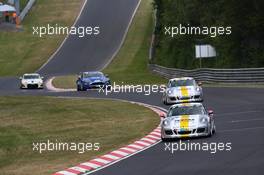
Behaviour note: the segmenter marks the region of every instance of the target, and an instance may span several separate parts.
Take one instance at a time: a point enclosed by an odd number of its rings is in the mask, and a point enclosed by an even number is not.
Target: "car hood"
[[[208,117],[205,115],[180,115],[182,116],[177,116],[169,117],[165,119],[168,122],[170,127],[177,128],[187,128],[198,127],[198,126],[200,123],[200,119],[204,117]]]
[[[22,79],[22,81],[31,82],[38,82],[43,80],[41,79]]]
[[[183,86],[181,87],[173,87],[168,89],[168,91],[172,92],[168,94],[170,95],[177,96],[183,97],[181,96],[190,96],[200,93],[197,91],[196,90],[197,87],[193,86]]]
[[[99,82],[105,82],[106,81],[104,77],[88,77],[90,78],[86,78],[82,79],[82,81],[87,82],[92,82],[90,83]]]

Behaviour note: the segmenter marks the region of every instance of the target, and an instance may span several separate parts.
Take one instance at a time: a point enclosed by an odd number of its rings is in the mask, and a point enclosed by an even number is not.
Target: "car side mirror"
[[[198,82],[198,86],[202,86],[202,82]]]
[[[20,77],[18,78],[21,80],[24,78]]]
[[[208,113],[209,115],[213,115],[214,114],[213,110],[208,110]]]

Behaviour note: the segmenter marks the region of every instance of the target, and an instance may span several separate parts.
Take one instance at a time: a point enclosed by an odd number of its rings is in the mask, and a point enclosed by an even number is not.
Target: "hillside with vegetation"
[[[228,68],[255,67],[264,67],[264,0],[217,0],[213,1],[205,0],[155,0],[154,6],[157,10],[157,24],[155,32],[156,33],[155,52],[156,53],[153,62],[164,66],[188,69],[199,68],[199,60],[195,58],[195,45],[199,43],[209,44],[215,47],[217,52],[217,58],[203,59],[203,67]],[[230,26],[232,27],[232,34],[213,37],[206,35],[178,35],[172,38],[165,34],[165,27],[170,26],[180,26],[178,24],[194,26],[214,26],[218,27],[221,26],[225,27]]]

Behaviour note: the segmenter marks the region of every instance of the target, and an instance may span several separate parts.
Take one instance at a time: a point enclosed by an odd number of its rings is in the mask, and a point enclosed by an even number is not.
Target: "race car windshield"
[[[26,75],[25,74],[24,79],[39,79],[41,77],[38,75]]]
[[[185,115],[204,115],[205,113],[205,111],[203,107],[201,106],[180,106],[182,107],[178,107],[172,108],[169,112],[168,117],[176,116]]]
[[[83,78],[87,78],[96,77],[101,77],[104,75],[101,73],[84,73],[83,76]]]
[[[195,82],[194,80],[176,80],[171,82],[171,87],[187,86],[194,86]]]

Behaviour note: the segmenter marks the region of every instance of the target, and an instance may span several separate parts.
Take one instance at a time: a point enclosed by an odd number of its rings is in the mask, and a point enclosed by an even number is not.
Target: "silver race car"
[[[174,138],[194,137],[207,136],[211,136],[215,133],[216,129],[216,128],[213,116],[213,111],[207,111],[203,105],[202,103],[183,103],[181,104],[176,104],[170,107],[170,108],[167,114],[163,120],[161,124],[161,139],[164,141]]]
[[[163,94],[162,100],[164,104],[171,104],[189,102],[202,102],[203,100],[203,94],[201,86],[201,83],[197,83],[193,78],[189,77],[185,77],[181,78],[178,78],[170,79],[166,89],[164,93]]]
[[[39,74],[35,73],[30,73],[32,74],[25,74],[21,77],[20,78],[20,88],[23,89],[30,89],[35,88],[42,89],[43,87],[43,76],[42,78]]]

